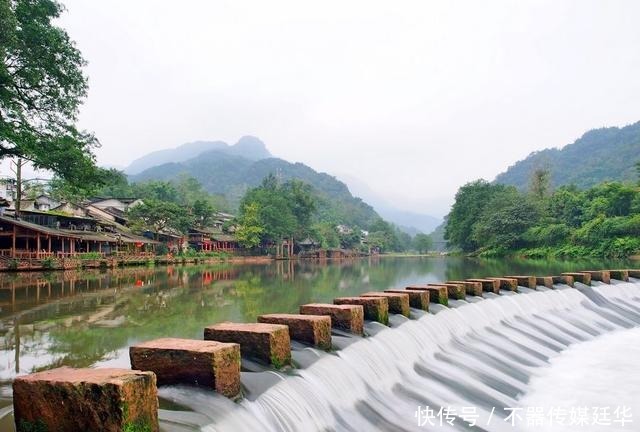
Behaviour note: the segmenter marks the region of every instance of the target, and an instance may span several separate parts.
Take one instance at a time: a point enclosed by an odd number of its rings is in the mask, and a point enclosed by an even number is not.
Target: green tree
[[[261,240],[264,229],[260,219],[260,210],[258,202],[252,202],[245,205],[242,210],[242,214],[239,219],[237,228],[235,232],[236,237],[242,246],[252,249],[260,245]]]
[[[518,194],[514,187],[497,184],[492,184],[484,180],[477,180],[461,187],[456,194],[455,201],[451,211],[448,216],[445,231],[445,239],[452,245],[460,248],[464,251],[470,252],[477,249],[481,246],[478,242],[477,237],[473,235],[475,228],[475,224],[484,216],[485,212],[490,212],[495,209],[494,204],[500,200],[501,196]]]
[[[432,249],[433,242],[431,236],[423,233],[419,233],[414,236],[413,241],[413,247],[420,253],[425,253]]]
[[[133,192],[131,186],[128,181],[127,175],[124,172],[111,167],[110,169],[102,170],[100,186],[95,193],[95,195],[103,197],[133,197]]]
[[[345,249],[352,249],[356,248],[360,245],[362,236],[359,228],[355,227],[350,230],[343,233],[338,233],[339,242],[339,246]]]
[[[164,181],[148,181],[150,182],[138,183],[134,183],[132,186],[132,191],[134,196],[141,198],[144,200],[149,199],[179,204],[183,204],[180,199],[180,195],[177,189],[173,183]]]
[[[531,176],[529,188],[530,192],[534,199],[541,201],[545,199],[549,194],[551,190],[550,180],[551,176],[550,170],[546,168],[536,168],[533,172]]]
[[[191,207],[191,211],[193,216],[194,224],[199,227],[202,228],[209,226],[213,219],[214,213],[214,209],[212,205],[206,200],[202,199],[197,199]]]
[[[0,0],[0,97],[0,158],[15,157],[31,161],[35,167],[48,169],[74,184],[79,185],[97,182],[93,149],[99,144],[94,136],[76,127],[78,109],[87,93],[87,80],[82,71],[85,61],[65,31],[51,23],[63,12],[63,5],[53,0]]]
[[[245,214],[250,205],[254,205],[257,213],[257,226],[262,227],[261,242],[266,243],[277,243],[288,237],[300,238],[310,234],[312,216],[315,210],[315,203],[309,186],[297,181],[288,181],[281,186],[275,176],[270,175],[265,178],[260,186],[247,191],[241,203],[239,221],[240,229],[246,222]]]
[[[174,203],[161,201],[150,199],[145,199],[143,203],[133,206],[128,210],[128,214],[131,226],[136,230],[141,231],[148,230],[152,231],[156,234],[165,230],[170,229],[185,234],[193,223],[192,217],[185,212],[183,208]]]
[[[319,243],[322,248],[336,248],[340,247],[340,237],[335,227],[332,223],[328,222],[321,222],[313,225],[311,230],[312,232],[312,237]],[[359,244],[359,237],[358,242]]]
[[[491,247],[503,249],[513,249],[524,245],[523,239],[526,231],[537,223],[540,217],[539,208],[531,200],[527,200],[524,196],[515,195],[505,199],[499,204],[494,201],[495,205],[491,207],[491,211],[485,212],[474,226],[474,230],[472,235],[475,242],[483,247]]]

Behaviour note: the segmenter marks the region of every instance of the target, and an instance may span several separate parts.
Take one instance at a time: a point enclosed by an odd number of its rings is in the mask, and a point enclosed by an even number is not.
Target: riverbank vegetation
[[[640,188],[637,184],[618,182],[605,182],[590,188],[581,190],[574,186],[564,186],[552,191],[549,185],[549,172],[540,168],[533,172],[528,191],[520,191],[514,187],[479,180],[467,184],[460,188],[447,221],[445,236],[450,245],[465,253],[486,256],[518,255],[528,257],[626,257],[640,252]]]

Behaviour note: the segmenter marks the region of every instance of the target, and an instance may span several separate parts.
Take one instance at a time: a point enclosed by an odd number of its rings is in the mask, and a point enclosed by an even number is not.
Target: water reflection
[[[98,363],[128,366],[127,347],[134,342],[167,336],[201,338],[204,325],[227,320],[236,321],[253,321],[261,313],[296,312],[300,304],[312,302],[331,302],[334,297],[427,282],[519,273],[545,275],[588,268],[620,268],[632,266],[629,262],[569,262],[494,260],[475,260],[460,258],[373,258],[327,264],[280,261],[269,264],[251,265],[236,265],[224,264],[211,266],[128,268],[103,271],[85,271],[9,274],[0,274],[0,400],[0,407],[8,403],[12,379],[17,375],[60,366],[88,367]]]

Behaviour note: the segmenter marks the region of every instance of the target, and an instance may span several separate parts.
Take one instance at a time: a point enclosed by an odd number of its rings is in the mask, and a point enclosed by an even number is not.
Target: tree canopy
[[[457,193],[455,203],[447,219],[446,236],[450,244],[466,252],[475,252],[485,255],[516,254],[534,257],[557,256],[591,256],[622,257],[637,253],[640,249],[640,188],[632,183],[605,182],[585,190],[580,190],[574,186],[565,186],[551,192],[545,185],[544,173],[536,172],[533,177],[530,193],[519,192],[513,187],[488,183],[481,180],[464,185]]]
[[[93,134],[78,129],[76,124],[79,107],[88,92],[87,79],[82,70],[85,60],[65,31],[51,22],[63,12],[63,5],[53,0],[0,0],[0,97],[0,158],[17,157],[31,161],[36,168],[48,169],[74,184],[94,183],[97,179],[93,149],[99,144]]]
[[[248,190],[241,203],[238,224],[241,233],[259,233],[261,243],[277,242],[285,238],[293,237],[299,239],[309,234],[312,217],[315,211],[315,201],[311,193],[310,186],[299,181],[293,180],[280,184],[274,175],[270,175],[265,178],[260,186]],[[249,240],[245,240],[245,244],[255,246],[255,234]]]

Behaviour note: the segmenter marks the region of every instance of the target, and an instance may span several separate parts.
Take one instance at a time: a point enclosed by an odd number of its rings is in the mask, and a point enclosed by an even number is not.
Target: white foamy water
[[[538,407],[548,414],[543,425],[533,426],[526,425],[527,429],[539,432],[554,432],[575,431],[580,429],[591,432],[628,431],[640,431],[640,374],[638,370],[640,362],[640,327],[629,330],[623,330],[602,336],[594,340],[573,346],[551,361],[550,366],[541,370],[539,376],[533,378],[530,384],[528,393],[520,401],[520,406],[531,408]],[[579,406],[588,417],[587,425],[571,424],[571,411],[577,416]],[[558,424],[558,414],[563,412],[567,414],[563,424]],[[622,407],[629,408],[624,417]],[[632,421],[627,424],[624,419]]]
[[[471,303],[453,302],[457,307],[430,314],[360,340],[332,354],[322,354],[316,362],[285,377],[255,399],[233,404],[219,396],[165,391],[164,396],[189,407],[208,420],[203,431],[387,431],[464,430],[475,420],[464,412],[476,415],[477,430],[497,432],[525,430],[526,424],[520,421],[515,428],[506,419],[510,408],[527,406],[544,408],[587,405],[599,407],[625,405],[638,412],[633,397],[640,395],[640,379],[628,377],[634,374],[633,362],[640,360],[640,283],[619,283],[612,285],[532,291],[521,294],[495,296]],[[428,406],[434,413],[447,408],[454,417],[450,425],[436,416],[420,423],[415,411]],[[591,421],[586,427],[547,429],[537,426],[536,430],[600,431]],[[622,430],[640,430],[628,426]]]

